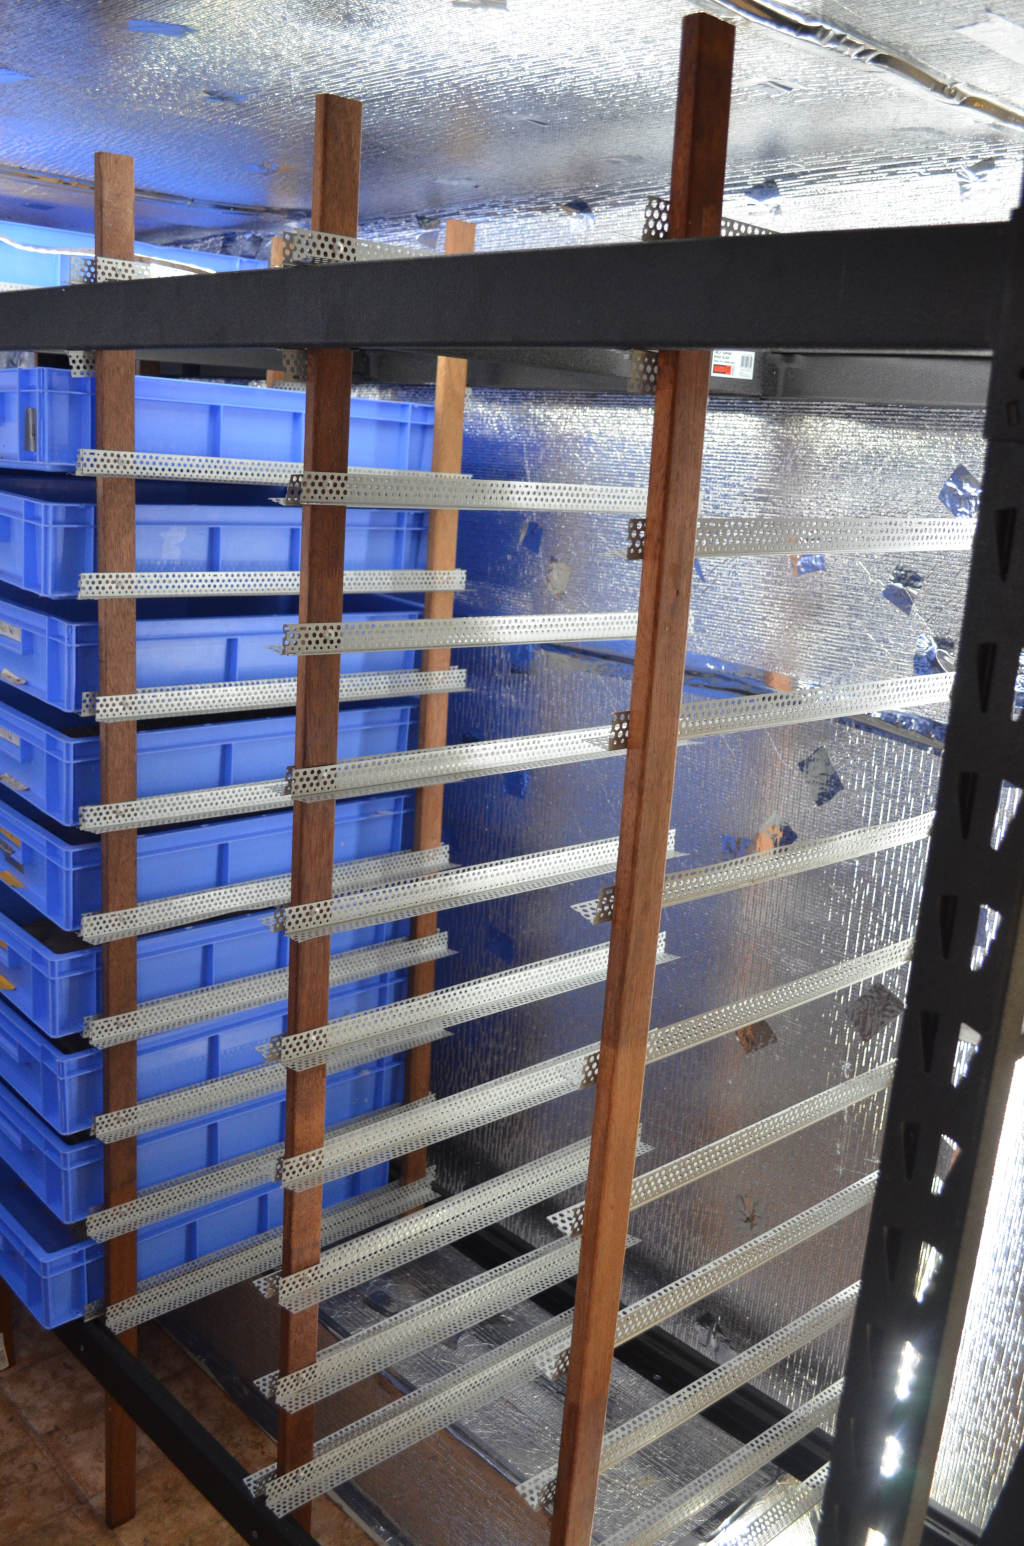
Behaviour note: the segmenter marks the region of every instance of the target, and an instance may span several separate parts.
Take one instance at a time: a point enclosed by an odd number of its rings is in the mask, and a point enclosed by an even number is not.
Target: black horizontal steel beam
[[[253,1498],[244,1484],[245,1468],[168,1392],[167,1388],[100,1323],[79,1321],[57,1328],[56,1335],[153,1442],[240,1535],[254,1546],[318,1546],[315,1540],[291,1518],[276,1519],[263,1502]]]
[[[92,348],[268,346],[424,349],[458,354],[482,347],[697,348],[954,352],[992,347],[1009,229],[1003,223],[608,245],[468,255],[413,263],[402,260],[96,284],[0,295],[0,350]]]

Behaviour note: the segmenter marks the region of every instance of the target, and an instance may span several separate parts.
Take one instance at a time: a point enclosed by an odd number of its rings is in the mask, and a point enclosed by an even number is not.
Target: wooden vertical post
[[[279,268],[283,266],[285,241],[284,237],[276,234],[271,240],[268,267]],[[268,369],[265,378],[267,387],[277,387],[284,379],[284,371],[279,369]]]
[[[15,1361],[14,1316],[14,1296],[7,1282],[0,1278],[0,1370],[13,1366]]]
[[[98,256],[119,259],[134,258],[134,165],[132,157],[99,152],[95,157],[95,251]],[[96,444],[103,449],[134,451],[135,352],[99,350],[96,357]],[[96,570],[131,571],[135,569],[135,486],[132,480],[98,478],[96,501]],[[100,600],[98,605],[99,693],[126,694],[136,690],[136,609],[134,600]],[[135,1513],[136,1450],[135,1426],[110,1396],[106,1403],[106,1521],[112,1528],[127,1522]],[[101,802],[133,801],[137,794],[135,721],[100,724]],[[104,912],[133,907],[137,901],[137,831],[128,830],[101,835],[101,893]],[[102,946],[102,1014],[115,1016],[137,1006],[136,938],[126,938]],[[135,1104],[137,1096],[137,1053],[134,1041],[104,1052],[104,1110],[114,1110]],[[136,1140],[132,1138],[104,1146],[106,1207],[124,1203],[136,1197]],[[106,1299],[109,1304],[132,1295],[138,1283],[135,1233],[113,1239],[106,1247]],[[137,1351],[137,1332],[133,1330],[120,1339],[133,1352]]]
[[[348,236],[356,235],[362,104],[325,93],[316,99],[312,229]],[[352,367],[351,352],[339,349],[308,351],[304,465],[309,470],[341,472],[347,471]],[[302,622],[337,622],[342,618],[346,511],[336,506],[308,506],[303,508],[299,616]],[[333,764],[339,757],[338,736],[340,655],[298,657],[295,762],[297,767]],[[298,904],[329,897],[332,887],[335,813],[333,800],[294,804],[291,903]],[[291,1035],[322,1025],[328,1019],[330,937],[292,943],[289,956],[288,1030]],[[286,1157],[320,1147],[324,1141],[326,1070],[321,1067],[287,1073]],[[283,1272],[288,1275],[315,1264],[320,1258],[322,1188],[284,1192]],[[280,1371],[287,1374],[316,1361],[318,1307],[296,1312],[281,1310]],[[313,1457],[315,1406],[298,1413],[278,1413],[278,1470],[286,1473]],[[311,1507],[296,1510],[296,1517],[309,1529]]]
[[[710,363],[707,352],[660,351],[656,391],[645,539],[613,918],[576,1303],[551,1546],[586,1546],[590,1543],[625,1248],[649,1027],[667,841],[677,754],[677,719],[682,691]],[[671,178],[669,238],[708,237],[720,234],[734,36],[732,27],[704,13],[685,17]]]
[[[432,470],[439,473],[461,473],[462,461],[467,360],[441,356],[437,360]],[[458,510],[433,510],[429,515],[427,569],[451,569],[456,566]],[[419,850],[437,846],[442,840],[444,785],[433,785],[416,791],[414,847]],[[448,694],[427,694],[421,697],[419,711],[419,748],[447,745]],[[409,1050],[405,1063],[405,1101],[412,1102],[430,1094],[431,1049],[429,1044]],[[471,253],[475,240],[475,224],[451,219],[446,223],[445,254]],[[435,986],[435,961],[419,963],[410,969],[409,996],[431,992]],[[452,618],[454,597],[452,592],[432,592],[425,594],[425,618]],[[402,1170],[405,1182],[420,1179],[426,1174],[427,1154],[424,1148],[403,1157]],[[424,670],[444,670],[450,666],[450,651],[446,649],[424,650],[421,663]],[[437,914],[414,917],[410,937],[421,938],[436,932]]]

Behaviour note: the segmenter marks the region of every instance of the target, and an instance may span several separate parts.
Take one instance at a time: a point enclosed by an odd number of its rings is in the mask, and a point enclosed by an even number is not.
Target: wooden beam
[[[437,360],[432,465],[434,472],[461,473],[462,463],[467,360],[441,356]],[[428,529],[427,568],[447,570],[456,567],[458,510],[431,510]],[[432,848],[442,842],[443,784],[416,791],[414,848]],[[419,710],[419,748],[447,745],[448,694],[434,694],[421,696]],[[416,1101],[430,1093],[431,1049],[429,1044],[409,1050],[405,1063],[405,1101]],[[474,250],[475,224],[451,219],[446,223],[445,254],[465,254]],[[414,996],[433,991],[435,984],[435,961],[420,963],[410,969],[409,994]],[[425,618],[452,618],[454,595],[450,592],[426,593],[424,611]],[[426,1174],[427,1154],[423,1148],[404,1157],[401,1169],[405,1181],[421,1179]],[[444,670],[450,666],[450,650],[438,649],[423,651],[421,664],[424,670]],[[436,913],[412,919],[411,936],[419,939],[436,932]]]
[[[0,1371],[13,1366],[16,1360],[15,1349],[14,1310],[14,1295],[7,1282],[0,1278]]]
[[[95,254],[121,260],[134,258],[134,162],[127,156],[99,152],[95,157]],[[134,450],[135,358],[133,351],[99,350],[96,357],[96,444],[105,449]],[[135,485],[129,480],[96,479],[96,570],[131,571],[135,569]],[[100,600],[98,607],[99,689],[101,694],[129,694],[136,689],[136,609],[134,600]],[[136,1433],[134,1424],[109,1396],[106,1402],[105,1488],[107,1524],[114,1529],[135,1514]],[[136,799],[136,722],[129,721],[99,725],[101,800],[109,803]],[[131,908],[137,903],[137,833],[133,830],[101,835],[101,904],[104,910]],[[115,1015],[137,1007],[136,938],[127,938],[102,946],[102,1014]],[[135,1104],[137,1096],[137,1049],[134,1041],[104,1051],[104,1110],[114,1110]],[[105,1202],[107,1207],[127,1202],[137,1195],[135,1138],[104,1146]],[[136,1237],[134,1233],[110,1241],[105,1249],[107,1303],[130,1297],[137,1287]],[[137,1331],[120,1338],[132,1353],[137,1351]]]
[[[284,252],[285,238],[280,235],[275,235],[271,240],[268,266],[272,268],[282,268],[284,263]],[[267,387],[278,387],[285,378],[283,369],[268,369],[265,378]]]
[[[707,352],[660,352],[638,624],[620,830],[620,842],[580,1264],[551,1546],[586,1546],[590,1543],[622,1273],[642,1094],[667,841],[677,756],[677,719],[682,689],[710,364]],[[719,235],[731,88],[734,29],[706,14],[690,14],[684,22],[670,193],[669,237],[707,237]]]
[[[362,104],[323,93],[316,100],[312,229],[343,235],[356,235]],[[347,471],[352,367],[351,353],[345,350],[308,351],[304,466],[311,471]],[[311,506],[303,508],[299,616],[302,622],[337,622],[342,618],[345,528],[344,508]],[[338,691],[340,655],[298,658],[295,766],[330,764],[338,759]],[[331,896],[335,821],[335,802],[295,803],[293,814],[291,902],[297,904]],[[328,1019],[330,937],[290,943],[288,1028],[290,1035],[320,1026]],[[323,1145],[326,1073],[321,1067],[287,1073],[285,1154],[291,1157]],[[322,1188],[284,1192],[283,1271],[287,1275],[316,1264],[320,1255]],[[292,1372],[316,1361],[318,1307],[296,1312],[281,1310],[280,1371]],[[313,1457],[315,1406],[299,1413],[278,1413],[278,1471],[290,1471]],[[296,1518],[309,1530],[311,1506],[296,1510]]]

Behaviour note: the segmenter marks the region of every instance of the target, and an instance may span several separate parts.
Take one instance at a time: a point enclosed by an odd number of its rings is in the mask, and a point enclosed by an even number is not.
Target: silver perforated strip
[[[671,1395],[606,1432],[600,1455],[600,1473],[605,1473],[707,1409],[711,1405],[760,1375],[848,1318],[855,1306],[860,1283],[854,1283],[787,1325]],[[535,1509],[550,1507],[554,1500],[557,1466],[553,1465],[520,1483],[515,1490]]]
[[[485,616],[403,621],[354,620],[337,623],[297,623],[284,626],[281,653],[288,655],[331,655],[339,652],[481,647],[504,644],[541,643],[631,639],[636,635],[637,613],[628,611],[606,613],[533,614],[521,616]]]
[[[115,1142],[217,1110],[256,1099],[285,1088],[286,1071],[275,1066],[260,1065],[237,1073],[190,1086],[148,1099],[135,1105],[102,1113],[94,1119],[91,1130],[94,1137],[105,1143]]]
[[[641,240],[646,241],[661,240],[668,238],[670,206],[668,198],[657,195],[652,195],[647,198]],[[720,227],[722,237],[749,236],[766,236],[775,234],[769,230],[752,225],[729,216],[722,215]]]
[[[796,1486],[787,1481],[776,1489],[779,1493],[778,1499],[754,1519],[742,1525],[736,1538],[738,1546],[768,1546],[819,1506],[823,1498],[830,1468],[828,1463]]]
[[[576,1274],[580,1242],[556,1241],[429,1297],[373,1326],[368,1326],[319,1353],[315,1364],[286,1375],[270,1374],[256,1381],[257,1388],[287,1411],[298,1411],[381,1371],[515,1306]]]
[[[268,1297],[277,1298],[284,1309],[304,1309],[403,1265],[585,1181],[591,1140],[583,1140],[437,1202],[420,1212],[389,1225],[342,1251],[326,1253],[318,1264],[283,1278],[266,1279],[256,1285]]]
[[[102,943],[113,939],[134,937],[237,912],[269,909],[286,901],[291,892],[291,872],[280,875],[163,898],[106,913],[84,913],[79,930],[86,943]],[[417,876],[433,875],[449,866],[448,845],[428,849],[406,850],[336,864],[331,881],[337,888],[357,892]]]
[[[245,1479],[253,1493],[263,1494],[272,1513],[281,1516],[430,1436],[529,1378],[536,1348],[550,1335],[549,1324],[543,1324],[475,1360],[469,1366],[435,1380],[317,1443],[313,1461],[277,1477],[271,1467]]]
[[[83,692],[81,713],[100,722],[229,713],[258,709],[294,709],[296,700],[295,678],[272,678],[228,683],[208,683],[145,689],[132,694],[104,695]],[[432,671],[413,669],[384,672],[342,672],[339,681],[339,703],[367,700],[465,691],[467,677],[463,667]]]
[[[479,479],[462,475],[364,472],[337,473],[299,470],[288,479],[283,505],[348,506],[378,508],[405,508],[411,504],[433,508],[491,511],[579,511],[626,515],[645,513],[648,491],[644,488],[506,480]],[[397,481],[406,478],[423,480],[414,487]]]
[[[91,1238],[104,1242],[158,1221],[244,1190],[272,1183],[284,1146],[283,1142],[253,1152],[237,1160],[230,1160],[206,1167],[171,1181],[148,1187],[131,1201],[94,1211],[85,1221],[86,1232]],[[370,1113],[350,1120],[357,1126],[378,1113]]]
[[[605,1546],[653,1546],[681,1530],[690,1520],[834,1415],[838,1408],[843,1383],[839,1380],[676,1493],[668,1500],[648,1510],[606,1540]]]
[[[94,375],[96,368],[96,350],[68,350],[68,359],[70,372],[73,378],[82,378]]]
[[[104,1048],[287,999],[288,967],[281,968],[143,1002],[135,1010],[108,1017],[86,1016],[82,1034],[91,1045]],[[419,939],[401,939],[362,947],[332,956],[329,969],[329,982],[332,987],[450,955],[447,933],[442,931]]]
[[[153,452],[119,451],[95,448],[79,449],[75,475],[87,477],[119,477],[143,480],[149,479],[238,483],[283,486],[296,471],[301,469],[301,464],[290,461],[233,458]]]
[[[953,679],[951,673],[935,673],[846,686],[827,686],[751,695],[741,698],[685,702],[679,718],[679,742],[704,736],[776,728],[856,715],[875,714],[903,708],[944,704],[949,700]]]
[[[135,1295],[111,1305],[106,1314],[107,1328],[118,1334],[238,1283],[247,1281],[281,1264],[282,1230],[278,1227],[239,1245],[233,1245],[142,1280]],[[423,1179],[410,1183],[395,1182],[323,1210],[321,1240],[325,1247],[357,1235],[434,1200],[434,1170],[431,1166]]]
[[[662,906],[671,906],[765,881],[778,879],[874,854],[922,840],[928,836],[933,819],[932,812],[920,816],[868,827],[818,840],[801,841],[779,848],[749,854],[713,865],[674,873],[666,877]],[[615,887],[604,888],[599,898],[574,905],[574,910],[593,923],[610,921],[613,915]]]
[[[71,257],[69,268],[69,279],[71,284],[148,279],[156,277],[180,276],[184,273],[197,271],[191,268],[163,265],[144,259],[120,259],[84,254],[76,254]]]
[[[300,571],[189,571],[121,572],[86,572],[79,576],[78,599],[173,597],[193,595],[229,596],[266,595],[299,595]],[[419,593],[464,591],[466,584],[466,570],[368,569],[345,571],[344,594]]]
[[[271,926],[288,934],[291,939],[305,940],[342,929],[350,929],[372,923],[396,921],[489,900],[502,898],[602,874],[615,869],[619,839],[615,837],[456,869],[437,877],[395,883],[355,895],[337,895],[321,901],[278,908]],[[674,857],[674,829],[669,832],[668,857]]]
[[[669,1195],[702,1178],[799,1132],[889,1088],[896,1063],[890,1061],[713,1142],[634,1178],[629,1207],[636,1209]],[[582,1232],[584,1208],[581,1203],[563,1209],[549,1216],[548,1221],[564,1235],[576,1235]]]
[[[311,1067],[325,1060],[325,1055],[377,1036],[430,1021],[439,1021],[449,1027],[544,999],[603,979],[607,969],[608,949],[607,945],[569,952],[328,1022],[324,1026],[272,1039],[267,1060],[279,1061],[293,1068]],[[659,937],[658,962],[665,960],[665,935]]]
[[[402,246],[300,228],[283,235],[283,266],[344,264],[362,261],[400,260],[437,257],[441,255],[435,250]]]
[[[620,1346],[808,1240],[870,1204],[878,1178],[874,1173],[855,1183],[667,1285],[620,1311],[616,1323],[616,1346]],[[569,1356],[568,1336],[541,1357],[538,1365],[546,1376],[555,1380],[567,1371]]]
[[[695,553],[698,558],[745,556],[787,556],[805,553],[870,553],[924,551],[963,551],[971,549],[977,524],[972,519],[905,516],[851,518],[802,516],[798,517],[703,518],[699,523]]]
[[[138,800],[81,806],[79,810],[79,826],[83,831],[96,834],[112,831],[198,821],[254,812],[264,812],[288,807],[292,802],[285,779],[271,779],[142,798]]]
[[[273,1467],[247,1478],[247,1485],[282,1514],[398,1452],[527,1379],[539,1370],[550,1378],[564,1372],[572,1333],[572,1310],[561,1315],[395,1403],[316,1443],[313,1461],[273,1481]],[[616,1346],[805,1240],[870,1202],[876,1178],[871,1176],[733,1251],[621,1312],[616,1323]],[[424,1425],[440,1417],[435,1428]],[[269,1488],[276,1487],[273,1503]]]

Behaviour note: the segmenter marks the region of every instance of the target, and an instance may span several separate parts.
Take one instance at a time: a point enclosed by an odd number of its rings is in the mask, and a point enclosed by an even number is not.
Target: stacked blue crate
[[[82,693],[97,689],[95,609],[75,600],[79,574],[95,569],[95,487],[71,476],[79,447],[94,444],[94,383],[61,370],[0,369],[0,1164],[0,1274],[45,1325],[73,1319],[102,1294],[103,1247],[86,1239],[82,1220],[102,1202],[102,1147],[87,1131],[102,1107],[101,1055],[81,1038],[83,1019],[100,1007],[100,951],[75,935],[82,913],[99,907],[98,843],[73,828],[78,806],[99,799],[98,735],[94,723],[77,715]],[[150,484],[138,485],[138,570],[297,569],[300,511],[271,504],[272,490]],[[194,599],[138,603],[138,687],[294,676],[297,660],[271,652],[295,606],[286,598]],[[294,392],[242,385],[137,378],[137,449],[301,460],[304,397]],[[207,722],[146,723],[139,731],[139,795],[278,777],[293,758],[294,715],[276,712]],[[139,900],[274,875],[290,866],[290,810],[139,834]],[[289,943],[258,914],[242,914],[139,938],[139,1002],[282,967]],[[285,1028],[284,999],[144,1038],[139,1044],[139,1099],[254,1067],[259,1046]],[[140,1186],[149,1186],[282,1140],[283,1091],[146,1133],[138,1141]],[[140,1278],[176,1266],[280,1225],[283,1194],[277,1185],[257,1187],[147,1227],[138,1234]],[[417,405],[355,401],[349,454],[352,465],[429,468],[433,410]],[[348,512],[346,568],[420,568],[425,564],[426,512]],[[412,798],[400,795],[338,803],[336,861],[398,850],[411,839]],[[416,708],[407,701],[340,709],[338,734],[346,756],[403,750],[414,742]],[[330,1076],[326,1119],[333,1124],[401,1099],[403,1058],[394,1056]],[[406,974],[394,971],[332,988],[332,1017],[383,1005],[403,995]],[[68,258],[50,254],[32,269],[3,242],[9,228],[0,223],[0,281],[65,284]],[[419,616],[421,605],[404,597],[363,597],[352,611],[375,617]],[[407,932],[403,923],[332,936],[333,953],[390,940]],[[384,1184],[385,1166],[325,1187],[327,1204]],[[346,670],[392,670],[416,664],[413,654],[346,656]],[[210,261],[211,268],[249,266],[235,259]]]

